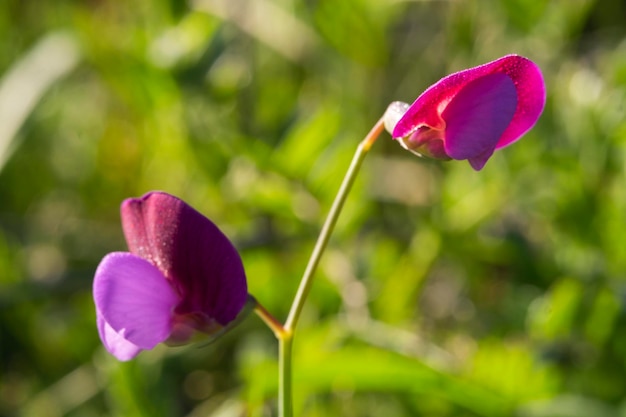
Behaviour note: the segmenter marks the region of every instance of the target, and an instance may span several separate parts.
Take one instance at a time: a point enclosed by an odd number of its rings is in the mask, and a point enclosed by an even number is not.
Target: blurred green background
[[[366,160],[319,271],[295,341],[295,405],[300,416],[559,417],[626,417],[626,120],[626,3],[615,0],[384,1],[378,0],[232,0],[34,1],[4,0],[0,19],[0,415],[32,417],[83,416],[271,416],[276,414],[276,341],[255,315],[215,344],[156,349],[122,365],[104,351],[97,336],[91,290],[94,269],[105,253],[126,249],[119,222],[119,203],[157,188],[178,195],[219,224],[241,251],[252,293],[279,318],[284,319],[322,222],[357,144],[392,100],[412,101],[441,76],[515,52],[530,57],[544,70],[548,93],[547,107],[537,126],[515,145],[495,154],[482,172],[475,173],[466,162],[439,162],[416,158],[383,135]]]

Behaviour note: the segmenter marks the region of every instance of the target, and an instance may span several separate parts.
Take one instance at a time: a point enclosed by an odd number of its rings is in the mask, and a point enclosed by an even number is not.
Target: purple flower
[[[228,239],[212,222],[181,200],[164,192],[151,192],[140,198],[124,200],[121,207],[122,226],[130,252],[116,252],[106,255],[98,267],[94,277],[93,289],[99,335],[106,349],[120,361],[130,360],[142,350],[151,349],[159,343],[178,344],[188,342],[196,332],[214,334],[235,320],[248,299],[245,273],[239,254]]]
[[[516,55],[508,55],[489,63],[449,75],[427,89],[412,105],[396,102],[391,104],[385,116],[385,126],[394,139],[398,139],[403,147],[418,154],[441,159],[467,160],[475,170],[481,170],[494,151],[514,142],[534,126],[543,110],[545,103],[545,87],[542,75],[536,64],[526,58]]]

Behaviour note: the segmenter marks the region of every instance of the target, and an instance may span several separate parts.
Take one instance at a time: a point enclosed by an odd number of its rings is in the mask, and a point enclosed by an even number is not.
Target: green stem
[[[279,417],[293,417],[292,390],[292,349],[293,335],[290,331],[289,333],[284,333],[282,338],[279,339],[279,406]]]
[[[265,307],[255,300],[254,311],[271,330],[272,330],[279,342],[279,412],[279,416],[284,417],[292,417],[292,405],[291,360],[291,356],[293,335],[291,331],[287,331],[283,326]]]
[[[308,294],[311,288],[313,277],[322,255],[327,245],[335,225],[361,165],[368,151],[384,129],[382,117],[358,146],[350,165],[329,212],[316,243],[302,278],[285,324],[279,331],[275,331],[279,341],[279,417],[292,417],[293,413],[292,396],[292,346],[295,329]]]
[[[331,235],[344,203],[358,172],[362,162],[369,150],[384,128],[382,117],[358,146],[351,163],[333,203],[316,243],[302,278],[296,295],[291,307],[290,312],[284,327],[288,331],[293,331],[297,324],[306,298],[310,290],[314,274]]]

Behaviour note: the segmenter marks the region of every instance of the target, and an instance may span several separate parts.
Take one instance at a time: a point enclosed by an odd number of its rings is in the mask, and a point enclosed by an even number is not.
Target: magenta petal
[[[200,314],[209,319],[214,319],[223,326],[235,319],[247,301],[247,287],[244,269],[238,253],[226,236],[209,220],[178,198],[162,192],[151,192],[141,198],[125,200],[121,209],[123,228],[130,251],[148,260],[158,267],[166,277],[170,280],[181,295],[181,301],[176,310],[177,315]]]
[[[415,100],[395,126],[392,134],[392,138],[405,138],[423,127],[437,131],[448,130],[449,120],[445,120],[444,112],[459,114],[455,109],[449,110],[447,106],[460,103],[465,108],[469,108],[468,102],[478,102],[478,90],[471,94],[466,91],[467,87],[487,76],[495,75],[506,76],[511,80],[516,90],[517,104],[512,117],[496,142],[494,149],[499,149],[514,142],[534,126],[545,106],[546,93],[544,81],[538,66],[526,58],[516,55],[508,55],[489,63],[448,75],[430,87]],[[480,169],[491,155],[493,150],[485,149],[479,153],[467,156],[474,169]],[[491,95],[498,103],[502,102],[496,96],[498,91],[504,92],[506,96],[502,101],[509,103],[510,99],[509,87],[493,85],[489,82],[483,81],[492,90]],[[445,148],[450,149],[457,156],[449,155],[460,160],[459,155],[468,153],[468,149],[459,150],[459,142]],[[477,150],[496,139],[492,138],[494,130],[489,130],[489,140],[483,138],[478,141]],[[462,139],[454,132],[452,136],[460,141]],[[500,120],[505,120],[503,115]]]
[[[150,349],[168,338],[172,328],[172,312],[178,301],[178,296],[161,272],[149,262],[130,253],[115,252],[108,255],[102,260],[96,271],[93,287],[94,299],[99,320],[100,333],[106,348],[115,347],[111,353],[115,354],[116,349],[128,353],[133,348],[123,343],[125,341],[142,349]]]
[[[517,90],[518,102],[516,110],[512,120],[497,144],[496,149],[502,148],[514,142],[533,127],[539,118],[545,106],[546,96],[545,84],[539,67],[533,62],[526,58],[515,55],[510,55],[493,62],[498,65],[494,68],[494,72],[499,71],[505,73],[513,80]]]
[[[101,315],[97,312],[97,325],[100,337],[107,351],[121,361],[127,361],[134,358],[142,349],[127,340],[109,326]]]
[[[483,76],[469,83],[455,95],[443,112],[442,117],[446,123],[444,145],[447,154],[454,159],[462,160],[482,156],[481,160],[485,159],[477,169],[481,168],[494,150],[503,133],[513,118],[517,105],[517,95],[515,85],[509,76],[501,73],[496,73]]]

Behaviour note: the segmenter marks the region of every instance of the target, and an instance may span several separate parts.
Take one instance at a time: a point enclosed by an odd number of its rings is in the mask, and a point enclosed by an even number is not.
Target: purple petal
[[[545,103],[545,84],[540,70],[536,64],[526,58],[516,55],[508,55],[486,64],[448,75],[430,87],[416,99],[395,127],[392,136],[396,138],[406,137],[423,125],[435,129],[444,129],[445,123],[441,115],[458,94],[470,83],[489,74],[505,74],[513,81],[517,94],[517,106],[514,114],[508,126],[502,134],[494,149],[499,149],[512,143],[518,139],[535,124],[543,110]]]
[[[498,142],[511,121],[517,107],[517,94],[515,86],[510,77],[502,73],[496,73],[483,76],[465,85],[454,97],[442,113],[442,117],[446,123],[444,145],[447,154],[454,159],[460,160],[469,159],[475,169],[481,169],[486,161],[495,149]]]
[[[97,311],[97,325],[100,337],[107,351],[121,361],[127,361],[133,359],[142,349],[127,340],[109,326],[101,315]]]
[[[546,96],[545,84],[539,67],[533,62],[523,57],[515,55],[510,55],[493,62],[499,63],[498,70],[506,74],[513,80],[517,90],[518,103],[515,113],[511,122],[499,141],[496,149],[502,148],[516,141],[523,135],[533,127],[539,118],[545,106]]]
[[[178,198],[162,192],[153,192],[137,199],[127,199],[122,205],[121,212],[124,231],[130,251],[148,260],[158,267],[172,283],[181,295],[182,300],[176,309],[176,313],[182,315],[199,313],[224,325],[235,319],[247,300],[247,287],[245,274],[239,254],[225,235],[209,220]]]
[[[104,344],[114,355],[117,353],[125,357],[133,354],[133,346],[142,349],[151,349],[157,344],[166,340],[171,332],[172,324],[172,312],[179,300],[174,290],[160,271],[146,260],[130,253],[115,252],[107,255],[101,262],[96,271],[93,287],[94,299],[98,317],[100,334]]]

